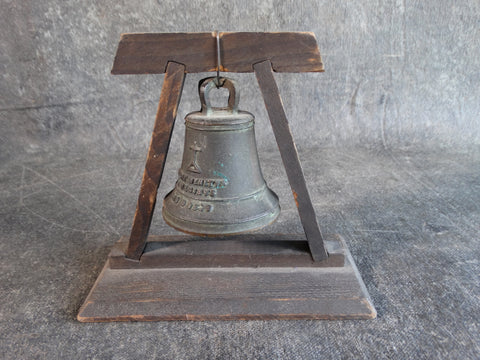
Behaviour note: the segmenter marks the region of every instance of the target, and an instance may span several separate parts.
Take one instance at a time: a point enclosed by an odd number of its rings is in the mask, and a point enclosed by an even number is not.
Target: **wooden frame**
[[[217,33],[179,33],[175,34],[123,34],[115,58],[112,74],[132,74],[165,73],[164,80],[130,238],[121,238],[109,256],[109,260],[77,316],[80,321],[89,321],[206,319],[309,318],[321,319],[342,318],[375,318],[375,311],[353,261],[343,240],[337,236],[324,242],[308,191],[296,148],[275,80],[272,72],[322,72],[323,66],[314,35],[310,33],[218,33],[221,43],[220,70],[224,72],[254,72],[260,87],[305,234],[276,234],[260,235],[250,234],[223,239],[219,241],[196,241],[192,237],[178,236],[148,237],[149,230],[155,206],[158,188],[161,180],[186,73],[216,71],[217,54]],[[230,277],[238,286],[229,292],[230,299],[218,298],[210,306],[206,301],[211,292],[224,291],[214,283],[205,282],[202,276],[208,276],[221,283],[222,276]],[[140,276],[143,284],[148,284],[157,297],[153,298],[135,285]],[[117,286],[131,286],[130,295],[118,296]],[[281,285],[280,297],[272,300],[270,293]],[[258,281],[258,289],[252,292],[252,270]],[[313,280],[312,289],[299,289],[300,284]],[[289,277],[280,274],[299,268],[304,269]],[[178,288],[189,294],[186,298],[178,294]],[[245,295],[249,298],[250,307],[245,309]],[[289,299],[281,306],[277,306],[280,299]],[[174,295],[165,302],[168,291]],[[347,292],[350,297],[348,301],[342,300]],[[282,279],[282,286],[275,275]],[[219,276],[218,268],[223,269]]]
[[[129,243],[126,252],[126,258],[139,261],[145,245],[154,209],[158,187],[161,180],[167,152],[183,85],[185,72],[199,72],[216,70],[216,52],[216,33],[179,33],[175,34],[123,34],[115,58],[112,74],[130,74],[165,73],[165,77],[146,164]],[[272,71],[291,72],[320,72],[324,70],[323,65],[314,35],[310,33],[218,33],[222,43],[221,50],[221,70],[235,72],[254,72],[260,86],[271,123],[298,209],[313,259],[317,261],[324,260],[328,257],[304,177],[289,125]]]

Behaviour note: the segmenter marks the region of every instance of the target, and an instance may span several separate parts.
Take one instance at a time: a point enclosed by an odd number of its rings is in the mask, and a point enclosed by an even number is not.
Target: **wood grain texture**
[[[313,261],[304,235],[285,235],[257,234],[253,236],[245,234],[240,236],[233,236],[223,239],[182,236],[163,236],[149,237],[144,252],[139,261],[132,261],[125,257],[124,250],[127,244],[127,238],[123,237],[116,243],[109,255],[110,269],[174,268],[212,268],[221,267],[225,268],[244,267],[342,267],[345,262],[345,251],[338,237],[331,236],[325,242],[329,255],[325,261]]]
[[[302,225],[306,235],[313,258],[317,261],[325,260],[328,256],[324,245],[322,236],[313,205],[311,201],[305,179],[296,148],[283,105],[274,77],[271,62],[268,60],[263,62],[255,64],[254,69],[264,100],[276,140],[298,210]]]
[[[167,63],[171,60],[185,65],[186,72],[191,73],[216,71],[217,66],[216,33],[206,32],[204,33],[153,33],[123,34],[118,47],[111,74],[156,74],[165,72]],[[275,33],[257,32],[220,32],[221,56],[221,72],[253,72],[252,64],[268,59],[271,61],[276,72],[320,72],[324,70],[315,35],[310,32],[279,32]]]
[[[156,201],[158,188],[163,172],[166,157],[181,96],[185,77],[185,66],[171,62],[167,65],[167,70],[163,84],[153,131],[147,158],[140,191],[129,243],[126,253],[127,257],[138,260],[142,253],[150,226]]]
[[[345,265],[341,267],[313,268],[241,268],[201,269],[196,268],[115,270],[106,265],[78,314],[78,320],[83,322],[104,321],[201,320],[277,319],[370,319],[376,317],[376,312],[370,300],[360,276],[347,249]]]

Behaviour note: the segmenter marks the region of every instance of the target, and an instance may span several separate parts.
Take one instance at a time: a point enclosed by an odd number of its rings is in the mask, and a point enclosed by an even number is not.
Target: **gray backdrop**
[[[413,1],[397,0],[348,2],[334,1],[169,1],[16,1],[2,0],[0,58],[2,80],[0,84],[0,133],[2,157],[43,152],[81,153],[90,152],[145,154],[163,79],[162,75],[128,76],[109,75],[120,33],[132,32],[259,31],[312,31],[316,34],[327,72],[321,74],[277,74],[281,92],[298,143],[305,145],[314,144],[324,147],[367,146],[378,145],[388,148],[430,146],[463,148],[480,143],[479,101],[480,53],[478,43],[480,36],[480,2],[476,0],[464,1]],[[241,81],[242,98],[241,107],[254,113],[258,120],[257,136],[266,147],[272,145],[271,132],[265,121],[266,113],[253,75],[230,74]],[[179,116],[199,108],[195,84],[204,74],[188,75]],[[175,134],[176,143],[184,128],[177,126]]]
[[[0,357],[7,359],[234,359],[477,359],[480,352],[480,261],[480,114],[480,4],[479,0],[386,1],[214,1],[30,0],[0,0]],[[121,32],[176,32],[215,31],[314,31],[326,66],[326,73],[276,75],[297,144],[315,210],[324,233],[340,233],[345,239],[379,315],[371,321],[270,321],[79,324],[74,318],[103,266],[113,243],[130,229],[163,75],[113,76],[109,74]],[[279,196],[283,212],[267,232],[302,232],[300,222],[253,74],[231,74],[242,86],[241,108],[255,113],[261,165],[268,184]],[[158,202],[173,187],[183,144],[183,125],[181,119],[177,123]],[[178,117],[200,108],[196,93],[197,81],[208,74],[188,75]],[[156,210],[150,231],[154,234],[173,233]]]

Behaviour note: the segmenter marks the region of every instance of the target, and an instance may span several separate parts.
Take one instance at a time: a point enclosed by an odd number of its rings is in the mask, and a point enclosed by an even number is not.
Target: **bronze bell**
[[[175,187],[164,199],[162,213],[167,224],[178,230],[195,235],[216,236],[229,235],[259,229],[273,222],[279,216],[280,208],[277,195],[267,187],[260,168],[254,133],[254,116],[249,112],[238,110],[239,94],[232,79],[211,77],[199,81],[199,94],[201,102],[201,111],[188,114],[185,119],[186,130],[183,158]],[[219,84],[229,90],[228,107],[223,108],[212,107],[209,98],[209,91]]]

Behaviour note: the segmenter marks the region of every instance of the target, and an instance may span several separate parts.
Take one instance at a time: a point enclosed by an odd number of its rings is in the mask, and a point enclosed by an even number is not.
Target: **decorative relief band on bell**
[[[199,196],[202,196],[214,198],[218,195],[216,189],[210,189],[200,188],[195,186],[191,186],[182,182],[178,180],[176,185],[177,189],[181,190],[183,192],[188,193]]]
[[[179,172],[179,178],[176,184],[177,189],[182,191],[188,193],[199,196],[211,197],[213,198],[217,196],[217,189],[221,189],[225,188],[228,184],[228,179],[224,178],[199,178],[190,176],[181,170]]]
[[[196,202],[186,198],[180,195],[173,195],[171,199],[174,204],[182,208],[185,208],[192,211],[206,212],[210,212],[213,211],[213,205],[211,204],[207,204],[200,202]]]

